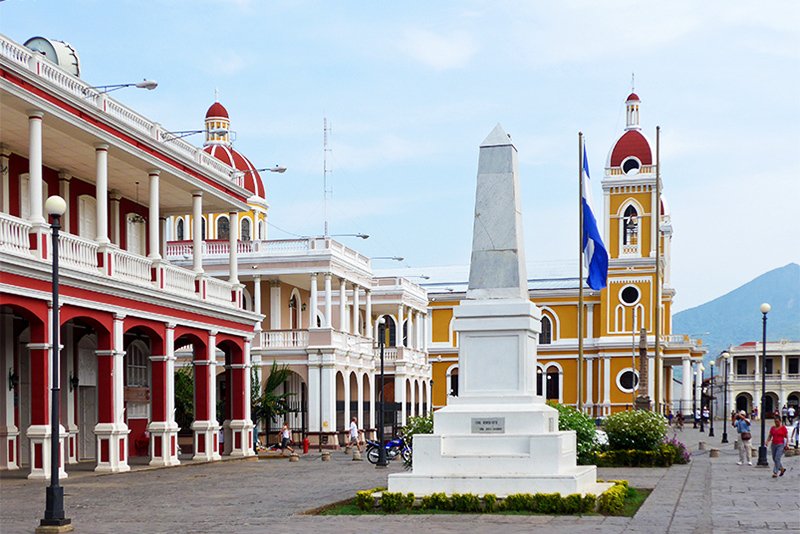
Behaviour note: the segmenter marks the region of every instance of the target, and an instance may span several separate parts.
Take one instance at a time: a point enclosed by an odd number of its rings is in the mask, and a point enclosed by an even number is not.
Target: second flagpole
[[[583,344],[583,307],[584,309],[583,282],[584,277],[583,270],[583,227],[584,223],[583,202],[583,191],[584,187],[583,178],[583,169],[584,165],[583,158],[583,135],[581,131],[578,134],[578,150],[579,200],[579,226],[578,230],[579,242],[579,295],[577,319],[578,340],[577,405],[578,410],[583,412],[583,393],[584,389],[583,384],[584,349]]]

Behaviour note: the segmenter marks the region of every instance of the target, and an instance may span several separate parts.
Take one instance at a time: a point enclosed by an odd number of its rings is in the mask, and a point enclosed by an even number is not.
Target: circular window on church
[[[635,304],[639,301],[640,297],[640,293],[638,289],[634,286],[626,286],[621,290],[620,295],[620,300],[625,304],[630,306]]]
[[[629,175],[633,175],[638,174],[641,167],[641,162],[637,158],[633,157],[629,157],[623,161],[621,166],[624,173]]]
[[[638,387],[639,381],[638,373],[630,368],[622,370],[616,377],[616,382],[619,389],[624,392],[629,393],[633,392]]]

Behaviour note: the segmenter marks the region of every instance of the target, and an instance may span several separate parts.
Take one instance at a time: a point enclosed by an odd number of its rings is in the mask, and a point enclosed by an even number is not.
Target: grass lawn
[[[379,509],[371,511],[364,511],[358,508],[354,503],[354,498],[314,510],[306,513],[317,515],[391,515]],[[625,501],[623,510],[620,516],[633,517],[643,503],[652,491],[651,489],[637,488],[631,488]],[[418,508],[412,508],[414,509],[397,512],[394,514],[406,514],[411,515],[434,514],[438,515],[445,514],[459,514],[461,512],[436,510],[425,510]],[[493,512],[500,515],[541,515],[529,512],[509,511]],[[601,515],[594,512],[584,515]]]

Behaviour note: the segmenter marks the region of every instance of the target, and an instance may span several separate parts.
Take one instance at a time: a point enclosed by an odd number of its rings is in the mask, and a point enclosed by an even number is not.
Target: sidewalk
[[[66,511],[79,532],[139,533],[144,532],[226,532],[243,533],[272,531],[330,533],[340,534],[352,532],[401,533],[417,530],[429,533],[514,532],[623,533],[745,533],[771,530],[800,532],[800,506],[797,499],[800,488],[800,457],[785,458],[786,476],[772,480],[770,469],[736,465],[737,457],[732,445],[736,435],[729,433],[730,445],[720,446],[721,430],[717,421],[717,436],[713,439],[690,428],[678,435],[693,451],[692,463],[668,468],[604,468],[597,470],[600,479],[628,479],[633,486],[655,489],[634,518],[593,516],[581,517],[474,515],[325,516],[304,515],[308,510],[353,497],[357,490],[385,485],[387,474],[403,470],[399,462],[392,462],[388,470],[378,470],[367,462],[355,462],[341,452],[333,452],[331,462],[320,462],[318,454],[310,454],[294,464],[287,461],[232,461],[104,476],[84,472],[64,482]],[[0,533],[32,532],[43,512],[46,482],[3,477],[0,481]],[[720,449],[720,457],[712,459],[696,448],[701,439]]]

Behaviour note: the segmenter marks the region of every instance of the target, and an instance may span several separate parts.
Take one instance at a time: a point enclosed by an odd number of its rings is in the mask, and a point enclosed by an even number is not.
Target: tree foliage
[[[194,419],[193,405],[194,401],[194,380],[193,371],[191,367],[178,368],[175,372],[175,419],[179,427],[183,430],[188,430]]]
[[[252,417],[255,422],[264,421],[277,422],[278,418],[286,414],[289,410],[289,399],[295,394],[290,392],[277,393],[278,388],[287,381],[292,372],[287,365],[279,365],[274,360],[262,392],[259,391],[259,386],[255,369],[251,376]]]
[[[573,407],[559,404],[554,402],[547,403],[559,411],[559,431],[571,430],[576,432],[577,451],[578,463],[585,464],[589,462],[592,454],[597,448],[595,423],[590,417]]]

